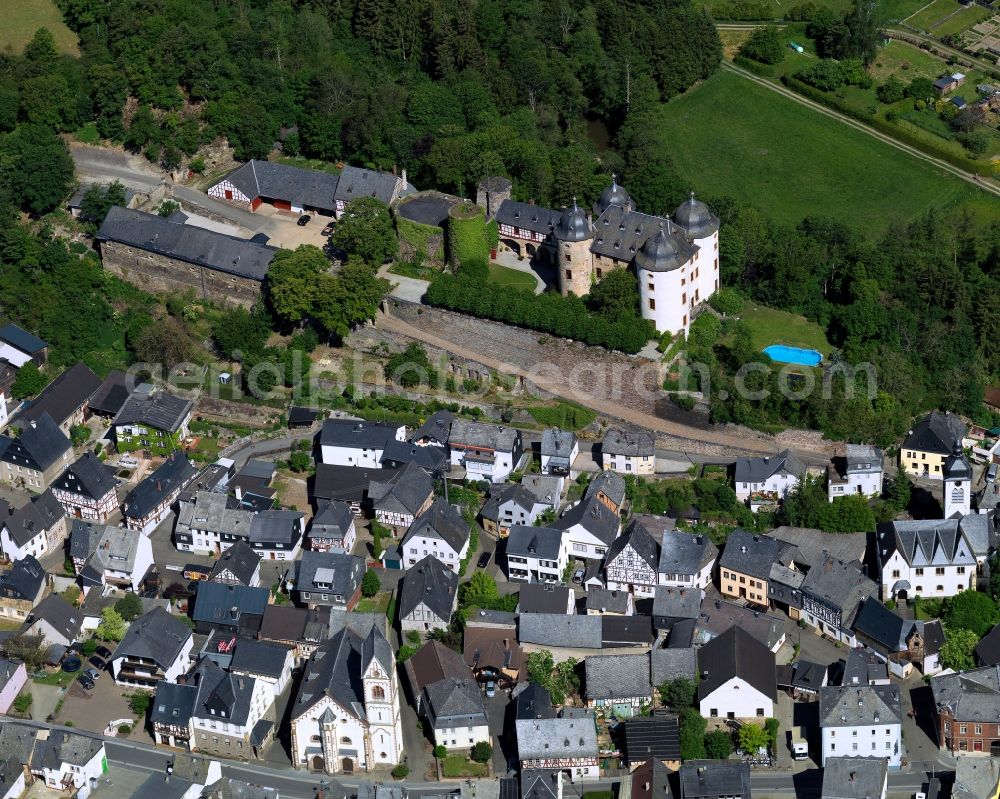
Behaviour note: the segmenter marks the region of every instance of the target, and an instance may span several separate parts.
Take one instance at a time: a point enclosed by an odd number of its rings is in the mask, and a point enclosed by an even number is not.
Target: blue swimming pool
[[[774,361],[781,363],[789,363],[813,367],[818,365],[822,360],[822,353],[813,349],[806,349],[784,345],[775,344],[767,347],[762,351]]]

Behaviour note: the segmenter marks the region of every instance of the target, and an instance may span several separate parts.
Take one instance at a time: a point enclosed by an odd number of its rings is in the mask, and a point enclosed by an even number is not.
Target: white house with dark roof
[[[604,481],[595,486],[596,479],[588,488],[582,500],[567,511],[549,526],[562,531],[566,541],[566,549],[571,557],[580,559],[603,560],[612,544],[618,537],[621,530],[621,517],[617,509],[610,507],[607,497],[603,495],[600,487]]]
[[[75,462],[68,467],[52,485],[52,492],[69,516],[104,523],[118,508],[117,481],[112,468],[106,465],[91,451],[87,451]]]
[[[7,560],[16,561],[30,555],[39,558],[60,547],[66,536],[67,520],[62,506],[54,495],[50,488],[17,509],[3,504],[0,508],[0,548]]]
[[[698,711],[706,718],[752,719],[773,717],[776,697],[775,655],[762,643],[754,638],[741,627],[734,626],[698,649],[698,665],[701,677],[697,690]]]
[[[531,526],[541,514],[552,508],[552,504],[541,499],[530,489],[521,484],[503,486],[491,494],[480,511],[480,517],[486,531],[499,537],[506,537],[513,525]]]
[[[79,609],[75,608],[58,594],[48,594],[30,611],[18,635],[40,635],[45,646],[57,645],[67,647],[79,636],[83,621],[83,614]]]
[[[856,495],[867,497],[881,496],[883,480],[883,453],[879,448],[869,445],[846,444],[843,454],[834,458],[827,471],[827,484],[829,501],[834,501],[837,497]]]
[[[11,567],[0,576],[0,617],[14,621],[23,622],[48,589],[48,575],[35,557],[27,555],[13,563]]]
[[[295,579],[293,592],[297,602],[310,608],[327,607],[351,610],[360,598],[361,583],[365,573],[365,564],[363,558],[339,552],[323,552],[305,551],[295,565]]]
[[[877,560],[881,574],[880,582],[883,599],[905,600],[914,596],[945,598],[977,586],[978,578],[989,556],[990,522],[988,516],[974,514],[962,518],[894,521],[881,528],[877,536]]]
[[[515,526],[511,528],[506,547],[507,577],[511,582],[560,582],[568,563],[568,542],[562,530],[546,527]]]
[[[676,530],[668,530],[663,533],[660,543],[660,554],[657,569],[657,585],[662,586],[691,587],[700,588],[703,594],[711,583],[719,551],[715,544],[705,535],[688,533]]]
[[[602,469],[626,474],[649,475],[655,473],[655,437],[645,430],[630,431],[611,429],[606,433],[601,446]]]
[[[776,502],[785,498],[789,492],[799,484],[805,476],[807,471],[805,465],[787,449],[775,456],[745,457],[736,458],[734,474],[734,488],[738,499],[756,504],[753,499],[760,498],[762,504],[767,501]]]
[[[961,441],[955,441],[952,454],[944,461],[942,469],[943,486],[942,497],[943,516],[947,519],[966,516],[971,513],[971,507],[974,477],[971,465],[964,453]]]
[[[106,753],[103,739],[61,730],[37,730],[30,765],[31,773],[42,779],[48,788],[63,791],[78,791],[100,780],[106,771]]]
[[[179,449],[181,440],[187,437],[189,423],[194,405],[192,401],[171,394],[157,387],[142,383],[127,399],[111,423],[119,450],[143,450],[156,454],[168,454]]]
[[[401,631],[405,633],[412,631],[423,633],[439,629],[447,630],[457,606],[458,594],[458,574],[437,558],[428,554],[406,570],[399,586],[397,607]]]
[[[208,578],[208,581],[230,585],[242,585],[250,587],[260,586],[261,556],[253,550],[247,542],[237,541],[224,552],[215,563]]]
[[[6,361],[18,369],[30,360],[40,367],[47,362],[47,349],[48,345],[45,341],[12,323],[0,327],[0,360]]]
[[[399,545],[402,556],[402,568],[407,569],[412,567],[422,558],[429,555],[436,558],[457,574],[462,560],[468,553],[470,538],[469,527],[459,512],[442,498],[437,498],[431,506],[413,521]]]
[[[408,528],[413,524],[415,518],[429,509],[434,499],[433,482],[429,474],[414,462],[410,462],[384,480],[370,480],[368,494],[377,521],[398,531]]]
[[[306,666],[290,711],[292,765],[296,767],[333,774],[349,774],[381,765],[392,766],[402,761],[404,750],[400,712],[400,690],[394,655],[391,646],[379,630],[374,626],[364,638],[347,628],[342,629],[315,651]]]
[[[177,500],[181,492],[199,471],[185,453],[175,452],[169,455],[160,466],[138,484],[126,495],[122,505],[122,509],[125,525],[131,529],[139,530],[145,534],[152,532],[169,514],[171,508]]]
[[[226,494],[200,490],[191,497],[180,497],[178,516],[174,531],[174,542],[177,549],[211,555],[219,555],[239,540],[247,542],[256,553],[266,560],[294,561],[300,551],[304,525],[304,514],[298,511],[276,509],[259,511],[231,507]]]
[[[825,686],[819,690],[819,720],[821,731],[821,764],[825,766],[828,758],[844,756],[855,757],[885,758],[890,768],[899,768],[903,754],[902,733],[902,717],[899,688],[893,686]]]
[[[316,513],[311,520],[306,533],[307,547],[314,551],[335,551],[352,552],[356,539],[356,530],[354,516],[349,505],[341,501],[326,501],[320,503]]]
[[[405,427],[357,420],[339,420],[327,419],[323,424],[320,435],[321,463],[335,465],[370,468],[381,468],[381,462],[387,442],[394,440],[400,442],[405,440]]]
[[[108,585],[139,593],[143,579],[154,564],[152,545],[150,539],[139,531],[120,527],[99,525],[75,520],[71,537],[71,552],[74,556],[74,566],[85,596],[94,587],[101,591]],[[82,555],[86,551],[86,556],[80,566],[76,555]]]
[[[186,625],[162,608],[157,608],[131,621],[125,636],[115,649],[109,661],[109,667],[114,680],[119,685],[154,690],[160,681],[176,682],[178,677],[186,671],[193,646],[193,633]]]
[[[562,718],[518,719],[515,723],[515,727],[518,755],[522,772],[530,770],[567,771],[573,782],[597,779],[599,775],[597,730],[593,718],[589,715]]]
[[[294,654],[291,647],[266,641],[244,638],[236,642],[228,668],[233,675],[251,677],[271,686],[273,695],[276,699],[291,682],[294,665]]]
[[[491,734],[479,684],[471,678],[471,672],[467,679],[446,678],[427,685],[422,691],[421,712],[427,719],[434,734],[434,743],[449,749],[469,749],[479,742],[491,743]]]
[[[523,444],[520,431],[512,427],[455,419],[451,425],[449,442],[451,465],[465,468],[467,480],[483,480],[495,483],[503,482],[518,464],[523,453]]]
[[[604,565],[606,583],[609,590],[629,592],[638,597],[649,597],[654,595],[658,581],[658,566],[660,558],[660,545],[640,518],[635,518],[629,525],[625,532],[612,542],[606,554]]]
[[[579,443],[575,434],[571,431],[564,431],[558,428],[546,428],[543,432],[540,448],[540,470],[542,474],[566,476],[570,474],[573,464],[579,454]]]

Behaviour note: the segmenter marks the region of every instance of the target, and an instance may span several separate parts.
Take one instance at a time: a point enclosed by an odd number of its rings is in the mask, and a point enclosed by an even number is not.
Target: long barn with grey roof
[[[192,290],[197,296],[225,304],[252,305],[258,297],[269,266],[278,249],[255,239],[244,239],[183,223],[180,219],[165,219],[156,215],[114,206],[110,210],[98,233],[104,267],[121,278],[149,290],[163,292]]]

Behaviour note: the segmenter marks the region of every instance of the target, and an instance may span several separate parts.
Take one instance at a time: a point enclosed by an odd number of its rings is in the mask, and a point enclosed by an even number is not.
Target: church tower
[[[946,459],[943,466],[943,493],[942,504],[944,511],[944,518],[963,517],[970,514],[971,510],[972,476],[972,470],[969,462],[964,454],[960,439],[954,442],[953,454]]]
[[[564,296],[571,292],[580,297],[587,295],[591,287],[592,263],[592,254],[590,249],[593,238],[593,228],[585,212],[579,208],[574,197],[573,207],[565,208],[555,229],[554,234],[557,241],[557,268],[560,293]]]
[[[370,748],[367,759],[369,766],[386,764],[395,765],[402,761],[403,747],[400,708],[400,693],[391,646],[374,626],[362,643],[361,652],[361,675],[364,688],[365,713],[369,728],[365,743]]]

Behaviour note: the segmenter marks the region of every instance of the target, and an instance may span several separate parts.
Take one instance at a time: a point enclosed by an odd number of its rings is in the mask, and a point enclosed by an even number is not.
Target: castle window
[[[654,284],[653,282],[649,282],[648,285],[648,290],[652,292],[653,290],[654,292]]]
[[[686,292],[682,294],[682,304],[686,304],[687,302],[687,297]]]
[[[602,269],[600,268],[596,268],[595,273],[596,271],[596,278],[601,280],[602,276]]]
[[[567,269],[566,271],[565,269],[565,279],[567,280],[571,280],[572,278],[572,274],[571,270]]]
[[[571,255],[570,253],[566,253],[565,256],[565,260],[566,262],[570,262],[571,260]]]
[[[649,300],[649,309],[651,310],[655,310],[655,299],[651,298]]]
[[[686,284],[686,280],[683,276],[681,279],[681,286],[683,286]]]
[[[687,315],[685,315],[683,316],[682,325],[686,326],[687,324],[688,319]]]

